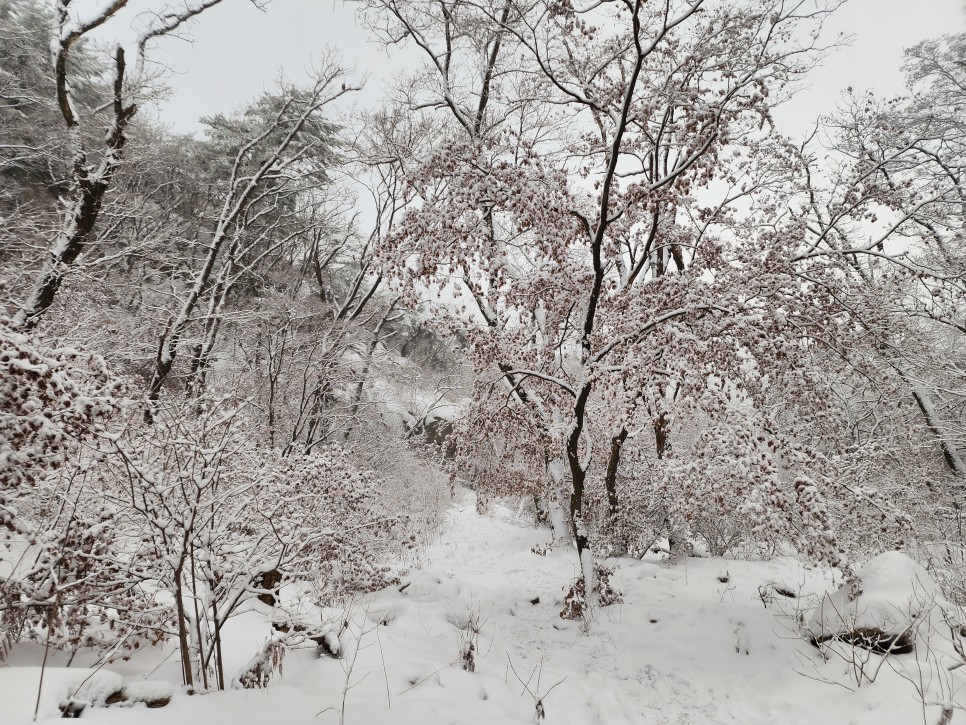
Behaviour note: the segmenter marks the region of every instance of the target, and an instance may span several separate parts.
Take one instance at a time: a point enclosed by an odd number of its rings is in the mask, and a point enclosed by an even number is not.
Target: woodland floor
[[[922,707],[913,684],[884,665],[873,683],[856,688],[849,663],[834,657],[825,663],[814,648],[795,635],[794,610],[814,602],[831,584],[823,575],[789,559],[753,563],[717,558],[694,558],[672,565],[655,557],[652,561],[618,560],[614,581],[625,601],[601,610],[589,633],[560,618],[564,586],[576,575],[577,559],[571,552],[554,552],[545,557],[530,552],[533,545],[546,541],[548,532],[514,520],[510,511],[480,517],[469,494],[454,508],[438,541],[421,552],[418,566],[397,586],[355,601],[346,612],[333,609],[313,616],[353,622],[341,638],[344,658],[317,657],[313,647],[289,652],[267,688],[189,696],[177,690],[168,707],[88,708],[80,717],[88,722],[157,725],[213,725],[300,724],[399,725],[515,724],[537,722],[535,695],[542,698],[546,725],[593,725],[714,723],[755,724],[934,724],[939,718],[938,706]],[[0,724],[19,725],[33,720],[41,648],[21,645],[0,672]],[[110,670],[129,682],[180,682],[178,656],[170,645],[103,668],[88,686]],[[271,634],[266,609],[253,609],[233,620],[225,659],[240,670]],[[58,717],[57,707],[82,661],[65,672],[56,657],[48,663],[40,717]],[[797,598],[762,599],[759,588],[775,581],[799,594]],[[461,647],[469,638],[475,642],[475,672],[466,672],[460,665]],[[472,622],[480,622],[478,636],[470,634]]]

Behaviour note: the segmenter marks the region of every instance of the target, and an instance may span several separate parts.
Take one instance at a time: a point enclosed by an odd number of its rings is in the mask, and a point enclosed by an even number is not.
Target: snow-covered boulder
[[[104,706],[109,698],[122,690],[124,685],[123,678],[116,673],[103,669],[47,667],[43,670],[39,667],[2,667],[0,671],[0,693],[7,694],[0,708],[0,722],[12,725],[23,725],[34,720],[34,709],[36,705],[38,719],[58,719],[68,710],[74,718],[87,706]]]
[[[945,614],[952,610],[936,583],[922,566],[904,554],[892,550],[877,556],[862,567],[856,580],[847,582],[836,591],[826,595],[807,621],[807,630],[815,644],[831,640],[840,640],[878,652],[905,653],[913,650],[919,626],[936,617],[941,625]]]
[[[126,682],[122,691],[107,699],[105,704],[126,707],[142,704],[148,708],[158,708],[166,706],[171,700],[176,688],[171,683],[160,681],[145,681]]]

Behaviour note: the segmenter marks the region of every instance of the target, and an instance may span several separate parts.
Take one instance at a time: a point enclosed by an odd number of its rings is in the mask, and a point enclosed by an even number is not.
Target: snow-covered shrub
[[[69,481],[66,475],[57,480],[64,485],[54,510],[55,515],[39,523],[42,530],[23,551],[12,577],[4,582],[5,618],[11,638],[23,637],[51,647],[73,651],[87,647],[110,655],[110,659],[126,658],[131,651],[158,643],[168,622],[168,608],[157,604],[151,587],[145,586],[155,570],[152,562],[128,535],[123,517],[114,506],[104,503],[101,491],[91,476],[76,464]]]
[[[963,609],[944,598],[941,588],[924,567],[899,551],[888,551],[859,566],[837,590],[825,593],[813,609],[799,620],[800,634],[820,651],[825,662],[834,659],[845,663],[848,676],[856,688],[875,682],[880,671],[893,672],[914,685],[920,701],[932,699],[941,703],[955,686],[956,671],[966,663],[966,651],[963,644]]]
[[[0,318],[0,528],[30,530],[29,521],[23,520],[17,502],[25,487],[34,486],[51,471],[60,467],[81,442],[100,430],[118,409],[122,388],[120,382],[113,377],[100,356],[69,348],[60,349],[43,344],[36,338],[16,331]]]
[[[958,617],[954,606],[943,598],[941,590],[926,569],[903,553],[892,551],[883,553],[865,564],[854,577],[834,592],[825,595],[812,613],[806,625],[808,634],[817,645],[830,641],[841,641],[875,651],[899,653],[910,652],[914,647],[924,619],[933,618],[938,624]]]
[[[379,480],[373,472],[357,465],[348,449],[334,447],[318,449],[306,456],[276,457],[257,488],[256,499],[260,515],[271,521],[281,539],[300,549],[298,556],[283,556],[278,558],[284,579],[299,577],[315,583],[320,595],[327,598],[377,590],[397,581],[391,565],[392,559],[415,540],[408,528],[406,519],[383,500]],[[261,502],[270,502],[274,508],[270,510],[261,508]]]
[[[721,555],[748,537],[759,547],[773,547],[789,541],[810,557],[836,564],[839,557],[837,542],[829,524],[825,500],[820,490],[802,477],[802,487],[789,469],[807,466],[805,455],[791,457],[786,442],[757,424],[752,411],[724,410],[721,415],[715,416],[697,438],[693,450],[670,466],[661,487],[667,492],[675,514],[687,520],[693,530],[702,534],[713,554]]]
[[[13,329],[0,319],[0,549],[15,563],[7,577],[0,581],[0,615],[7,645],[22,637],[39,638],[55,647],[113,646],[120,641],[134,648],[143,642],[115,615],[123,609],[144,609],[143,592],[137,589],[138,576],[115,533],[115,510],[100,498],[90,476],[92,459],[97,457],[88,448],[121,408],[124,385],[111,374],[102,357],[70,348],[57,348]]]
[[[245,666],[235,680],[242,689],[258,689],[266,687],[275,672],[281,674],[286,648],[280,640],[270,639],[254,658]]]
[[[661,496],[650,475],[646,473],[638,478],[622,477],[616,481],[616,490],[620,503],[616,511],[612,511],[602,484],[596,485],[587,496],[585,506],[588,512],[586,520],[591,531],[596,549],[606,556],[625,556],[640,558],[647,553],[667,527],[667,508],[663,504]]]
[[[394,441],[388,432],[376,430],[352,443],[353,457],[377,478],[380,505],[386,510],[395,512],[408,519],[408,526],[420,543],[428,543],[437,535],[443,523],[445,513],[452,504],[451,478],[438,463],[439,451],[429,443]],[[383,436],[377,440],[379,432]]]
[[[151,563],[151,572],[143,574],[168,593],[173,617],[167,633],[178,638],[185,663],[185,685],[223,688],[226,680],[220,653],[221,627],[246,603],[258,598],[278,605],[282,587],[297,581],[323,599],[380,588],[395,580],[390,558],[411,540],[403,517],[381,505],[377,477],[355,463],[349,451],[339,448],[318,448],[309,454],[287,456],[263,448],[243,404],[233,399],[200,399],[158,409],[151,425],[131,429],[114,441],[114,453],[105,460],[111,501],[121,513],[119,526],[138,546],[139,560]]]
[[[475,672],[476,660],[479,650],[479,643],[480,633],[485,621],[481,621],[481,615],[479,605],[470,607],[466,617],[465,626],[457,625],[459,629],[458,638],[458,660],[463,670],[470,672]]]
[[[464,415],[457,420],[453,427],[454,460],[452,464],[458,476],[471,485],[477,493],[478,506],[485,506],[486,501],[507,497],[544,495],[547,479],[545,454],[549,448],[546,437],[533,430],[533,422],[524,411],[503,405],[500,398],[493,393],[491,381],[479,380],[474,389],[474,397]]]
[[[222,687],[225,679],[220,654],[221,628],[243,603],[259,594],[256,581],[264,572],[277,568],[283,551],[299,552],[274,532],[269,511],[283,502],[260,496],[255,474],[264,463],[241,407],[232,400],[202,400],[157,409],[152,425],[132,427],[114,441],[114,453],[105,460],[106,489],[112,502],[123,513],[124,529],[138,545],[140,559],[151,563],[150,578],[156,587],[166,593],[171,619],[165,634],[179,638],[186,685],[210,687],[215,681]]]
[[[584,578],[580,575],[565,592],[563,608],[560,614],[561,619],[578,620],[584,619],[586,607],[586,599]],[[616,570],[599,563],[595,563],[596,579],[594,590],[598,595],[597,599],[599,606],[604,607],[623,602],[622,593],[611,585],[610,578]]]
[[[669,508],[668,516],[685,523],[693,535],[703,540],[711,553],[766,557],[788,547],[810,560],[837,566],[843,561],[843,553],[863,546],[881,549],[900,547],[911,526],[907,516],[880,490],[866,485],[856,471],[863,469],[865,451],[855,450],[832,456],[800,434],[785,434],[769,414],[748,405],[723,401],[705,405],[706,417],[687,449],[676,452],[668,461],[658,489]]]

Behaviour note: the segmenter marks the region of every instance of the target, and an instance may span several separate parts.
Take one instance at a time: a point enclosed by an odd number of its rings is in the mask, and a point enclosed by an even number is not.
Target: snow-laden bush
[[[300,550],[298,556],[277,556],[283,581],[299,579],[314,583],[322,596],[328,598],[376,590],[396,581],[391,564],[393,558],[413,540],[404,517],[384,504],[378,476],[355,463],[349,449],[333,446],[319,449],[307,455],[276,458],[258,488],[255,502],[271,502],[272,509],[258,509],[258,514],[271,524],[279,539]]]
[[[395,441],[389,431],[372,425],[350,444],[354,453],[378,480],[379,498],[382,506],[407,518],[412,533],[416,535],[418,544],[428,543],[437,536],[443,523],[445,513],[452,504],[451,478],[442,468],[439,448],[431,443],[418,440]]]
[[[12,329],[6,321],[0,320],[0,524],[2,556],[12,562],[5,578],[0,579],[0,619],[5,638],[0,654],[13,642],[24,636],[74,648],[102,641],[104,631],[117,623],[106,612],[146,608],[139,591],[131,586],[138,579],[119,549],[114,527],[116,511],[89,489],[88,471],[78,462],[87,455],[84,445],[97,437],[120,409],[123,384],[113,376],[100,356],[69,348],[58,348]],[[121,625],[109,640],[127,640],[132,630]]]
[[[579,575],[569,588],[564,588],[565,594],[562,610],[559,615],[562,619],[573,620],[581,620],[586,616],[587,600],[584,577]],[[623,602],[623,593],[612,585],[610,579],[616,569],[595,562],[596,579],[594,589],[599,606],[604,607]]]
[[[38,524],[42,529],[28,545],[22,545],[11,577],[3,582],[3,620],[10,643],[23,637],[44,645],[75,652],[82,648],[92,648],[108,654],[109,659],[126,658],[131,651],[161,641],[167,620],[166,608],[156,602],[152,588],[144,586],[154,575],[153,562],[140,556],[139,550],[123,527],[124,518],[115,506],[103,502],[102,493],[85,473],[72,464],[71,474],[54,480],[64,485],[61,495],[51,494],[57,504],[51,507],[54,515]]]
[[[30,529],[29,522],[21,520],[23,513],[16,504],[25,487],[34,486],[50,471],[59,467],[80,442],[92,437],[118,409],[122,385],[112,376],[101,356],[69,348],[60,349],[43,344],[39,339],[16,331],[0,318],[0,527],[9,530]]]
[[[226,680],[221,657],[221,631],[226,621],[255,597],[272,606],[282,604],[281,588],[295,582],[324,599],[380,588],[393,580],[390,557],[411,539],[402,517],[382,505],[377,476],[356,464],[349,451],[337,447],[319,448],[308,454],[286,456],[263,448],[243,405],[231,399],[204,399],[158,409],[151,425],[132,429],[115,440],[113,454],[106,459],[104,490],[123,516],[121,526],[154,586],[165,592],[169,607],[168,634],[179,639],[187,686],[224,687]]]

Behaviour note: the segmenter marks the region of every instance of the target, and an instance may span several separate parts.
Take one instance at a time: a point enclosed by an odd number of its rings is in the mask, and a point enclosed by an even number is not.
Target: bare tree
[[[807,23],[817,32],[832,6],[801,14],[803,3],[768,1],[709,8],[697,1],[660,3],[624,2],[611,7],[517,3],[494,9],[484,5],[456,6],[423,12],[405,26],[436,66],[442,99],[465,131],[430,161],[418,179],[424,206],[409,215],[404,232],[391,242],[398,259],[412,260],[403,277],[421,281],[456,277],[478,309],[460,315],[480,371],[495,364],[500,374],[494,378],[509,388],[506,405],[526,405],[552,445],[550,460],[563,459],[569,485],[569,516],[585,579],[589,613],[594,608],[595,571],[584,507],[587,488],[603,455],[592,410],[610,386],[665,389],[669,365],[664,348],[676,340],[713,337],[755,319],[744,294],[724,300],[725,268],[714,261],[718,247],[681,211],[693,202],[692,190],[726,174],[725,148],[756,148],[767,136],[772,94],[778,97],[815,62],[817,43],[796,43],[795,29]],[[483,139],[474,137],[453,89],[464,87],[454,81],[445,50],[433,53],[424,28],[433,27],[446,50],[459,11],[477,13],[518,50],[514,62],[522,78],[513,86],[511,68],[500,66],[501,88],[515,88],[524,103],[533,99],[567,119],[569,134],[554,136],[534,129],[519,135],[509,123]],[[476,400],[495,406],[502,398],[479,384]],[[702,268],[715,268],[717,296],[701,280]],[[667,427],[653,425],[659,448],[666,450]],[[611,421],[627,417],[626,408],[610,408]],[[660,422],[662,412],[651,397],[652,419]],[[733,278],[734,286],[756,283]]]
[[[31,330],[51,305],[69,269],[83,251],[97,224],[106,195],[122,162],[128,125],[137,110],[137,98],[132,89],[143,77],[146,48],[152,41],[176,31],[193,18],[222,0],[206,0],[180,9],[157,14],[137,38],[137,70],[129,74],[124,48],[118,44],[114,52],[112,95],[110,104],[112,120],[104,135],[102,145],[95,153],[89,152],[85,138],[88,119],[82,118],[75,103],[71,74],[71,56],[74,46],[86,36],[112,19],[126,6],[128,0],[113,0],[89,18],[83,19],[73,12],[70,0],[57,0],[55,7],[57,26],[51,43],[55,80],[57,105],[69,135],[72,164],[70,198],[58,232],[50,247],[44,264],[27,299],[14,314],[11,322],[16,329]]]
[[[318,205],[317,194],[327,183],[326,168],[332,161],[332,126],[321,117],[321,110],[344,94],[356,89],[340,82],[344,71],[330,59],[319,69],[311,85],[305,89],[283,88],[279,95],[267,96],[251,109],[251,126],[245,129],[235,152],[225,190],[201,264],[161,337],[153,373],[147,389],[148,405],[145,414],[147,420],[175,363],[180,344],[199,304],[208,297],[207,330],[196,358],[202,366],[217,334],[218,314],[228,293],[239,279],[267,257],[281,249],[302,242],[319,222],[311,210]]]
[[[880,358],[900,377],[937,443],[948,471],[958,476],[966,475],[962,418],[956,412],[964,397],[957,370],[948,368],[948,356],[928,356],[929,347],[918,343],[927,335],[938,349],[945,346],[941,339],[966,335],[962,314],[966,293],[966,248],[962,243],[963,215],[966,204],[963,175],[966,158],[966,129],[959,115],[948,110],[962,104],[964,83],[962,61],[966,48],[963,35],[924,42],[907,51],[905,67],[910,97],[886,100],[851,90],[802,149],[805,183],[801,192],[805,242],[794,259],[798,261],[842,258],[850,275],[863,286],[873,306],[891,311],[893,319],[889,324],[864,323]],[[817,155],[821,145],[832,152],[832,162],[820,166]]]

